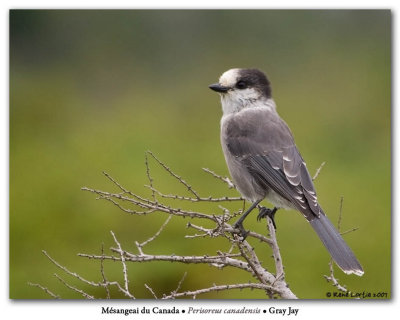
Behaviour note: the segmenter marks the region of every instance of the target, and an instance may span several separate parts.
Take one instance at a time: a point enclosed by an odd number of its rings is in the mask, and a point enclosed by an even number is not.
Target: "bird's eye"
[[[243,81],[238,81],[236,85],[237,88],[240,89],[245,89],[246,87],[246,83]]]

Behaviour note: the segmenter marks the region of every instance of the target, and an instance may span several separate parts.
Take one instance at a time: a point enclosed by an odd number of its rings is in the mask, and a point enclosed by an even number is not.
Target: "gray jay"
[[[233,226],[239,229],[244,239],[247,234],[243,226],[244,218],[265,199],[274,205],[274,209],[261,208],[258,219],[268,216],[272,219],[275,227],[274,214],[278,208],[294,209],[300,212],[312,226],[336,263],[347,275],[353,273],[359,276],[363,275],[363,269],[351,250],[324,213],[317,200],[316,192],[305,162],[296,147],[292,133],[285,122],[281,119],[276,110],[276,106],[271,94],[271,88],[270,83],[264,73],[256,69],[231,69],[222,74],[218,83],[210,85],[209,88],[220,93],[223,113],[221,121],[221,143],[226,162],[232,178],[237,188],[244,198],[253,203],[250,207]]]

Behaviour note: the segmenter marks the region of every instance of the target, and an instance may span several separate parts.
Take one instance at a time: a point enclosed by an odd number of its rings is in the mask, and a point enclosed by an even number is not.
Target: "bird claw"
[[[244,241],[247,237],[250,232],[251,231],[246,231],[242,223],[240,221],[238,224],[238,222],[234,224],[234,228],[237,229],[239,229],[240,232],[239,233],[242,237],[242,241]]]
[[[276,213],[278,209],[275,207],[272,209],[267,208],[265,207],[261,207],[259,213],[257,217],[257,221],[261,221],[261,219],[268,217],[270,218],[273,224],[275,230],[277,229],[276,224],[274,219],[275,213]]]

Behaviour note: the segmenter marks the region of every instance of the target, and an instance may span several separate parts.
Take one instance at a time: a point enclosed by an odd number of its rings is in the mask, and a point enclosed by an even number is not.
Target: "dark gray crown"
[[[271,96],[271,89],[270,82],[266,76],[263,72],[257,69],[239,69],[239,76],[236,83],[236,87],[239,89],[250,88],[255,88],[268,98],[272,97]]]

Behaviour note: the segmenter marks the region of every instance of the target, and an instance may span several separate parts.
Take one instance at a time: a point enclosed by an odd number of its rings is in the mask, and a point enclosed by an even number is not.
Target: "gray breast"
[[[262,199],[266,197],[268,191],[265,187],[261,187],[250,173],[247,167],[246,167],[241,160],[243,158],[235,156],[229,151],[228,146],[228,133],[227,131],[230,123],[233,119],[234,115],[233,114],[225,116],[221,119],[221,142],[222,148],[227,165],[231,176],[237,188],[243,197],[249,201],[253,202]]]

